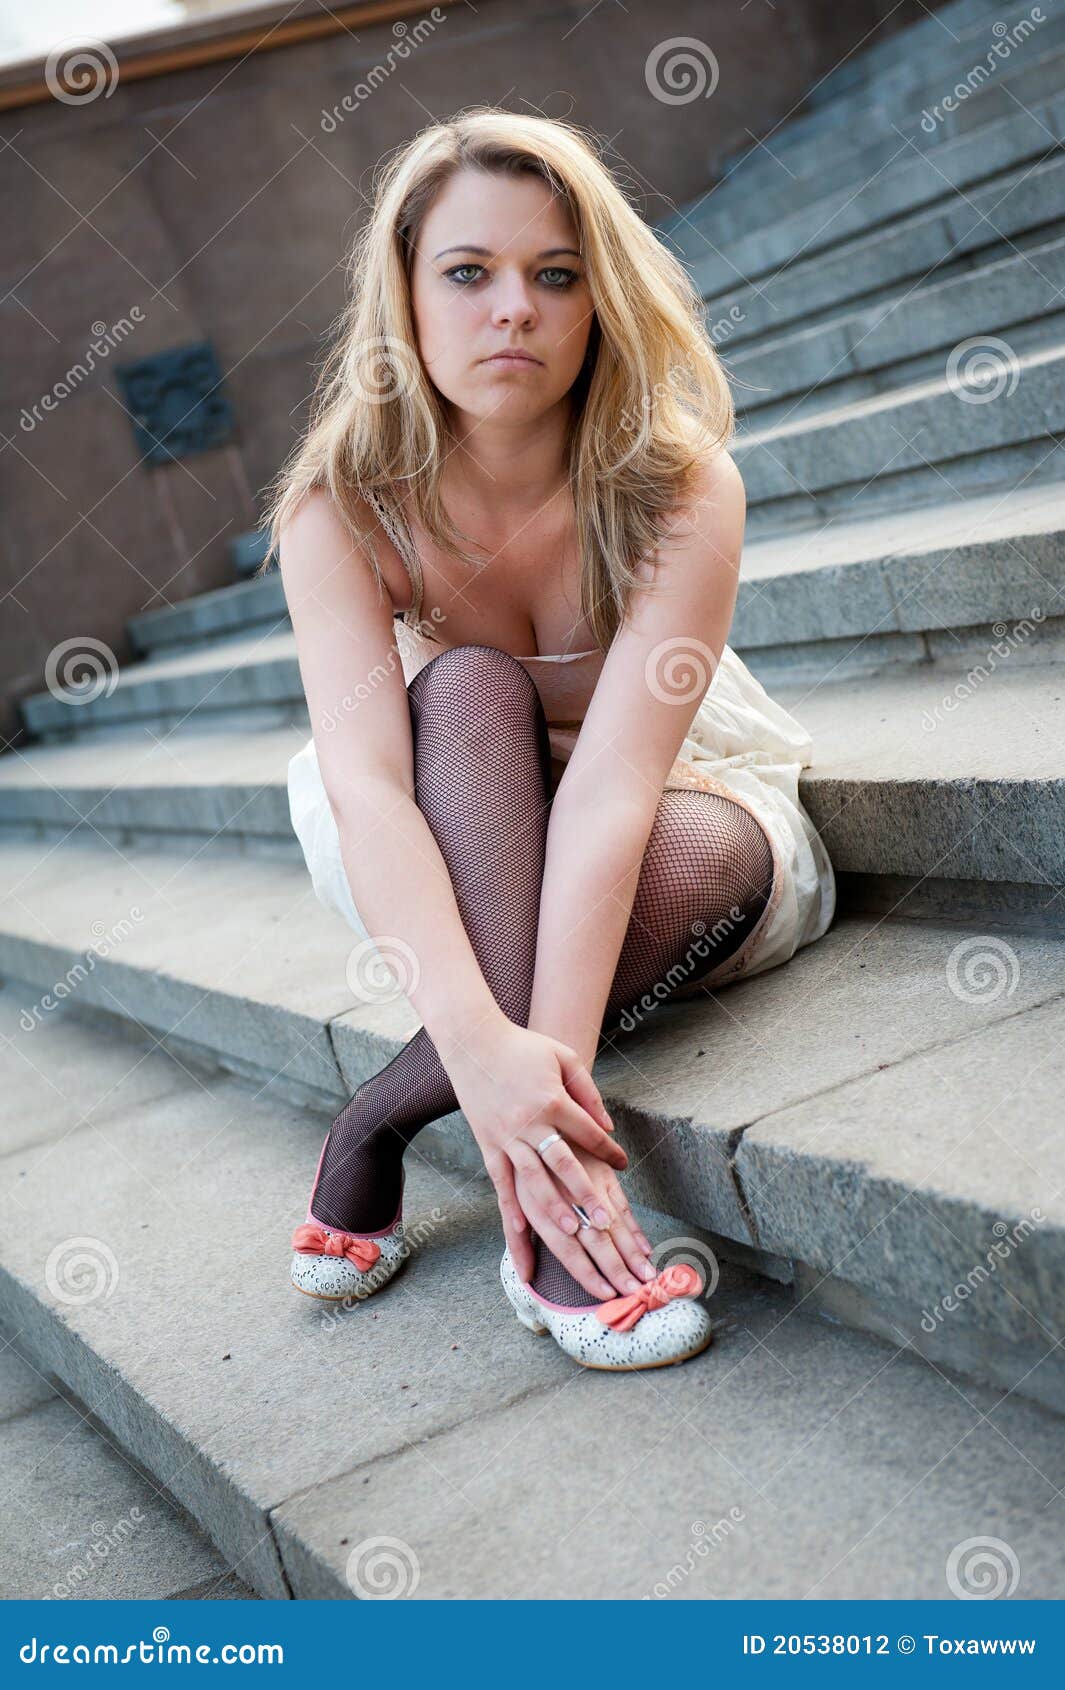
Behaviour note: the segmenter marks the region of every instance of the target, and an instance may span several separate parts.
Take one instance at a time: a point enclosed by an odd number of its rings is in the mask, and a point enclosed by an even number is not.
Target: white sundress
[[[774,868],[772,891],[759,920],[736,952],[673,996],[682,997],[770,969],[790,959],[797,950],[821,937],[831,925],[836,905],[835,875],[828,854],[798,795],[800,770],[812,764],[812,738],[798,721],[772,699],[728,643],[663,788],[715,791],[748,809],[763,828],[772,849]],[[342,860],[336,823],[323,785],[313,735],[289,761],[287,782],[291,820],[319,900],[342,916],[359,936],[370,938],[354,902]],[[406,684],[435,655],[448,648],[397,616],[394,627]],[[547,721],[553,758],[564,765],[576,742],[580,723]],[[397,530],[384,506],[372,503],[405,562],[407,537]],[[526,665],[574,661],[589,652],[520,659]]]

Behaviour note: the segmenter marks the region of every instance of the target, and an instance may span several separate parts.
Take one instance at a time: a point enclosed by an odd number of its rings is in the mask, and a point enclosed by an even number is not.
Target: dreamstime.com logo
[[[1009,343],[996,336],[986,335],[967,339],[957,344],[949,354],[945,370],[946,384],[953,395],[968,404],[985,404],[1003,397],[1010,397],[1016,391],[1020,378],[1020,360]]]
[[[995,643],[989,647],[980,662],[971,664],[966,672],[933,708],[925,708],[921,720],[921,730],[927,734],[936,730],[942,719],[960,708],[997,669],[1000,661],[1004,661],[1016,651],[1034,634],[1036,629],[1046,618],[1046,612],[1040,607],[1033,607],[1029,617],[1014,623],[1012,630],[1005,622],[996,622],[991,630],[995,637]]]
[[[403,1258],[408,1258],[432,1238],[435,1232],[447,1220],[447,1212],[435,1206],[426,1214],[420,1214],[413,1221],[403,1223],[401,1240]],[[340,1328],[345,1318],[372,1294],[377,1287],[372,1283],[372,1269],[370,1282],[365,1289],[348,1293],[341,1299],[331,1299],[328,1309],[321,1312],[318,1323],[323,1331],[334,1332]]]
[[[123,1646],[106,1642],[59,1644],[40,1642],[35,1635],[19,1649],[19,1660],[24,1664],[80,1664],[113,1666],[130,1663],[180,1665],[197,1664],[284,1665],[284,1647],[279,1643],[252,1643],[192,1644],[171,1642],[171,1633],[168,1627],[160,1625],[152,1629],[151,1640],[145,1639]]]
[[[147,1520],[140,1508],[135,1506],[109,1529],[102,1521],[94,1521],[91,1530],[91,1539],[83,1556],[69,1566],[64,1578],[53,1583],[52,1594],[56,1600],[65,1600],[82,1593],[82,1586],[94,1576],[116,1550],[123,1548]]]
[[[644,681],[653,697],[660,702],[686,706],[700,701],[711,684],[716,668],[715,654],[708,644],[691,635],[676,635],[661,641],[651,650],[645,662]]]
[[[426,19],[421,19],[411,28],[402,20],[393,25],[394,40],[383,59],[374,65],[358,83],[332,109],[322,109],[320,127],[327,134],[333,134],[348,114],[355,111],[407,60],[418,46],[433,33],[435,28],[446,20],[447,14],[438,6],[434,6]]]
[[[384,1005],[412,993],[420,982],[420,962],[415,952],[404,940],[396,936],[382,935],[360,941],[349,954],[345,971],[348,986],[360,1002]]]
[[[119,1275],[118,1261],[109,1245],[99,1239],[91,1237],[73,1237],[60,1242],[50,1252],[45,1265],[45,1284],[55,1299],[69,1306],[82,1306],[111,1297],[118,1285]]]
[[[657,1581],[650,1591],[645,1593],[643,1599],[661,1599],[667,1597],[696,1569],[699,1564],[734,1533],[737,1525],[747,1518],[744,1512],[738,1505],[733,1505],[726,1515],[711,1524],[702,1519],[693,1520],[690,1527],[691,1541],[682,1560],[675,1563],[669,1570],[664,1579]]]
[[[135,304],[127,314],[110,325],[99,319],[91,324],[92,339],[83,357],[71,365],[44,395],[30,407],[23,407],[19,420],[22,431],[30,433],[69,396],[78,390],[115,348],[121,347],[139,325],[146,321],[145,312]]]
[[[1005,1541],[994,1537],[980,1536],[962,1541],[951,1550],[945,1569],[947,1584],[953,1595],[960,1599],[975,1600],[997,1599],[1011,1596],[1020,1579],[1020,1564],[1015,1551]]]
[[[359,1600],[383,1600],[402,1599],[413,1595],[420,1581],[420,1563],[414,1550],[403,1540],[387,1536],[376,1536],[363,1540],[350,1551],[345,1568],[346,1582]]]
[[[57,701],[73,706],[81,706],[101,696],[111,696],[118,682],[118,659],[105,641],[83,635],[69,638],[53,647],[46,660],[45,679],[48,691]]]
[[[345,372],[350,389],[364,402],[372,404],[386,404],[411,392],[418,386],[420,368],[416,352],[398,337],[384,335],[354,345],[347,358]]]
[[[376,664],[363,681],[358,682],[353,692],[345,694],[338,703],[322,713],[317,723],[323,733],[333,733],[344,718],[354,713],[363,702],[372,697],[380,684],[402,664],[402,655],[398,648],[390,649],[385,662]],[[432,625],[438,626],[447,619],[447,614],[442,608],[434,606],[427,616],[417,618],[414,622],[402,624],[405,635],[409,632],[424,637],[433,638]]]
[[[685,1236],[678,1236],[659,1241],[653,1247],[650,1258],[658,1275],[670,1268],[683,1265],[693,1268],[698,1274],[702,1282],[702,1288],[698,1293],[699,1301],[708,1301],[714,1295],[720,1280],[720,1265],[714,1250],[701,1239]]]
[[[671,38],[657,44],[645,61],[645,80],[649,91],[656,100],[669,105],[685,105],[702,98],[710,98],[717,88],[720,77],[720,67],[716,56],[710,47],[698,38],[681,36]]]
[[[747,319],[747,315],[739,306],[733,304],[725,315],[709,322],[704,311],[704,324],[709,338],[715,347],[725,343],[732,335]]]
[[[964,1277],[930,1309],[923,1309],[920,1323],[923,1330],[931,1334],[985,1283],[994,1277],[1002,1263],[1008,1260],[1046,1218],[1039,1207],[1035,1206],[1011,1230],[1006,1222],[999,1220],[991,1227],[995,1242],[986,1250],[983,1262],[976,1262]]]
[[[1004,994],[1009,997],[1016,990],[1020,974],[1020,962],[1017,954],[1008,943],[994,935],[981,935],[964,939],[952,949],[946,965],[947,982],[952,994],[962,1002],[984,1006],[995,1002]]]
[[[744,918],[744,911],[735,903],[725,916],[719,918],[708,933],[706,923],[699,918],[691,924],[690,931],[695,937],[686,948],[683,957],[674,962],[662,977],[637,1000],[623,1011],[616,1022],[619,1028],[626,1033],[634,1031],[645,1017],[671,996],[676,988],[686,983],[693,975],[693,960],[707,958]]]
[[[106,958],[110,951],[132,931],[131,921],[138,922],[143,919],[143,911],[135,905],[130,907],[130,913],[107,930],[98,918],[91,923],[91,930],[96,937],[93,945],[89,946],[83,954],[83,959],[71,965],[64,977],[53,985],[32,1008],[20,1010],[19,1025],[23,1032],[33,1031],[63,1000],[69,997],[94,969],[98,958]]]
[[[1001,64],[1009,59],[1016,48],[1024,44],[1041,24],[1047,21],[1041,7],[1036,5],[1030,8],[1027,18],[1022,18],[1011,26],[1001,19],[993,23],[991,32],[994,40],[983,61],[974,64],[964,79],[960,81],[936,103],[922,111],[920,127],[931,136],[947,116],[960,109],[966,100],[979,92],[995,74]]]
[[[101,40],[85,40],[71,38],[51,48],[46,61],[45,79],[49,92],[62,103],[70,105],[89,104],[101,97],[110,98],[118,85],[119,73],[117,58],[110,45]]]

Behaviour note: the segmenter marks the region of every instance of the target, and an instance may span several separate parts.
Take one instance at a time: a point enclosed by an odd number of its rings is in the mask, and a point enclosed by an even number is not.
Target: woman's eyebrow
[[[472,252],[486,256],[491,256],[490,250],[482,246],[467,243],[453,246],[443,249],[435,255],[434,261],[448,253],[460,251]],[[575,249],[564,247],[549,248],[536,255],[539,259],[567,254],[580,258],[581,254]]]

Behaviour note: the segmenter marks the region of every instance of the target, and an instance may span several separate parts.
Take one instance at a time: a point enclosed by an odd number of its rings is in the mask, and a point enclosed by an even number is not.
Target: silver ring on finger
[[[588,1229],[599,1230],[594,1228],[589,1216],[583,1206],[575,1201],[571,1201],[571,1205],[578,1217],[580,1223],[579,1230]]]
[[[556,1130],[548,1134],[537,1146],[537,1153],[542,1157],[547,1147],[557,1141],[562,1141],[562,1135]]]

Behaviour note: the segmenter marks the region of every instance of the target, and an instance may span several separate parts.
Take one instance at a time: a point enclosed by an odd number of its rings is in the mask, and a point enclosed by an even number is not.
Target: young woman
[[[296,640],[313,737],[289,765],[291,813],[317,891],[388,962],[424,1022],[414,1039],[336,1116],[323,1147],[290,1273],[298,1289],[320,1298],[362,1297],[385,1286],[409,1254],[402,1227],[403,1152],[422,1126],[461,1106],[496,1190],[505,1234],[502,1283],[518,1318],[585,1365],[624,1369],[675,1362],[704,1349],[712,1334],[698,1273],[681,1263],[659,1273],[617,1178],[628,1162],[589,1070],[602,1041],[670,1000],[775,966],[827,931],[836,903],[831,864],[797,794],[811,740],[728,648],[746,511],[741,477],[726,448],[734,426],[730,393],[686,272],[635,213],[590,141],[573,126],[484,106],[423,131],[388,163],[351,257],[351,292],[303,441],[279,476],[269,517]]]

